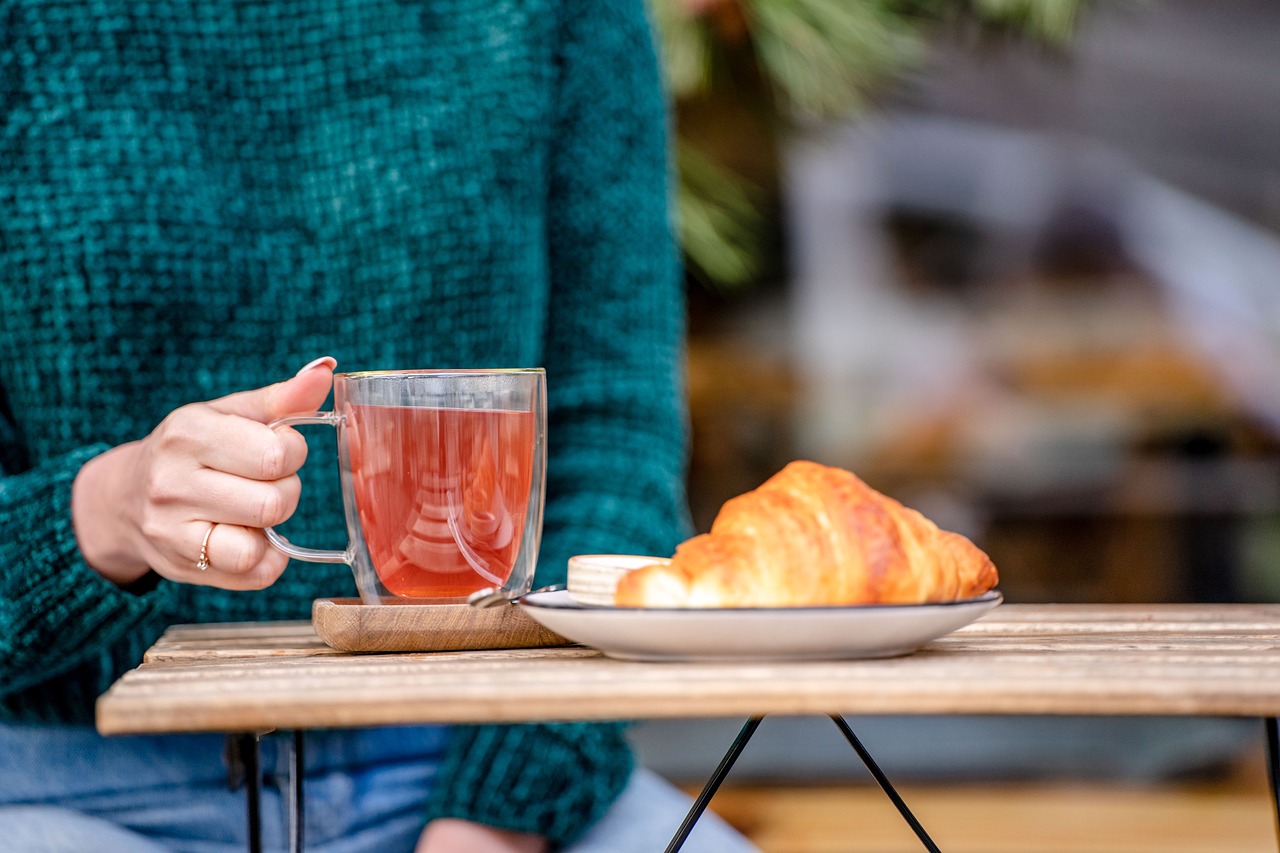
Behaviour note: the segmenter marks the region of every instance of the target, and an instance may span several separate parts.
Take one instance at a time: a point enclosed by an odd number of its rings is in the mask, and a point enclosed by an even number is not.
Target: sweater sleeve
[[[132,662],[110,663],[125,645],[145,646],[146,637],[133,644],[121,642],[157,613],[167,593],[163,585],[146,592],[120,588],[105,580],[82,560],[70,514],[71,486],[81,466],[106,446],[84,447],[24,471],[0,475],[0,709],[0,715],[37,718],[60,716],[58,710],[35,707],[30,699],[42,693],[39,686],[75,669],[84,677],[88,668],[100,670],[87,689],[104,689],[118,670]],[[0,432],[6,460],[15,458],[13,436],[8,430]]]
[[[550,723],[512,726],[466,726],[453,729],[448,752],[428,806],[428,817],[459,817],[502,829],[539,834],[548,839],[556,850],[578,839],[609,807],[625,787],[633,765],[622,723]]]
[[[549,433],[548,490],[538,583],[563,582],[568,557],[576,553],[605,552],[668,554],[689,531],[684,494],[686,435],[683,377],[683,295],[668,208],[668,121],[651,29],[641,0],[572,0],[563,9],[558,111],[549,183],[548,220],[552,290],[546,337]],[[458,728],[429,814],[461,817],[500,827],[541,834],[558,847],[576,839],[602,815],[624,788],[633,762],[620,722]]]
[[[651,33],[640,0],[582,3],[569,28],[558,151],[552,166],[550,212],[552,295],[546,340],[549,412],[548,498],[538,579],[541,584],[564,582],[567,558],[578,553],[626,553],[668,555],[690,531],[685,500],[686,404],[684,381],[684,298],[670,215],[668,119]]]

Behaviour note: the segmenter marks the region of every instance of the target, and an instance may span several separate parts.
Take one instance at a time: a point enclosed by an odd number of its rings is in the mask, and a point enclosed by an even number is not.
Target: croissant
[[[997,570],[987,555],[962,535],[942,530],[920,513],[876,491],[851,472],[806,461],[792,462],[756,489],[725,502],[708,533],[694,537],[679,545],[671,561],[635,569],[619,579],[614,604],[626,607],[758,607],[944,602],[978,596],[997,585]]]

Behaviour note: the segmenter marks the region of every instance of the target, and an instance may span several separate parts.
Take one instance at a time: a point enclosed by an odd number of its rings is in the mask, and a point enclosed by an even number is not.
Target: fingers
[[[176,428],[174,432],[200,439],[190,442],[190,450],[195,460],[203,467],[254,480],[275,481],[295,473],[301,468],[307,458],[307,443],[301,434],[292,428],[273,429],[261,423],[236,416],[228,416],[209,405],[192,407],[182,415],[188,421]]]
[[[295,429],[283,428],[273,429],[261,422],[225,411],[227,398],[212,402],[187,405],[172,412],[146,440],[148,455],[146,491],[147,502],[156,508],[187,507],[180,515],[251,527],[271,526],[285,521],[297,506],[299,486],[296,474],[307,458],[307,442]],[[320,376],[319,385],[328,388],[332,359],[323,359],[304,372],[308,377]],[[245,392],[245,399],[261,392]],[[169,521],[173,513],[162,513]]]
[[[287,415],[318,410],[330,391],[335,361],[328,357],[317,359],[287,381],[175,410],[137,446],[127,481],[132,486],[113,507],[122,520],[117,529],[129,531],[130,567],[140,561],[171,580],[239,590],[260,589],[273,583],[285,569],[289,558],[267,543],[263,528],[279,525],[291,517],[297,507],[301,486],[297,473],[308,455],[304,437],[292,428],[271,429],[267,423]],[[204,551],[207,564],[201,572],[201,545],[208,533]]]
[[[291,517],[298,504],[301,488],[299,476],[293,474],[271,482],[252,480],[205,468],[191,479],[189,497],[184,501],[190,505],[199,504],[206,515],[211,521],[257,528],[263,528],[281,524]]]
[[[336,359],[326,356],[309,363],[293,377],[285,381],[257,389],[235,393],[210,402],[214,409],[225,414],[232,414],[263,424],[294,414],[316,410],[323,404],[332,385],[333,369],[336,365]]]
[[[211,526],[203,522],[192,522],[184,532],[184,538],[189,538],[195,547],[195,554],[189,562],[185,562],[185,555],[174,555],[174,569],[185,582],[239,591],[263,589],[275,582],[284,571],[288,561],[287,556],[270,546],[261,530],[232,524],[218,523]],[[207,567],[201,571],[198,563],[201,553],[206,557]]]
[[[270,429],[266,424],[291,414],[313,411],[323,404],[332,384],[332,371],[337,362],[331,357],[325,356],[310,363],[289,380],[262,388],[230,395],[210,402],[204,407],[198,407],[194,417],[202,417],[207,423],[194,425],[194,431],[208,437],[207,442],[197,454],[198,461],[207,467],[257,480],[275,480],[296,472],[306,459],[307,445],[301,434],[290,428]]]

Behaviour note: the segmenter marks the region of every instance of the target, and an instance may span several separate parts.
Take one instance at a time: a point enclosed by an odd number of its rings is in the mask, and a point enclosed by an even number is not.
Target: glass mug
[[[352,568],[363,603],[376,605],[389,596],[443,603],[463,601],[479,588],[496,587],[514,597],[530,590],[540,542],[545,498],[546,432],[545,371],[534,369],[377,371],[335,374],[333,411],[293,415],[270,425],[328,424],[336,428],[342,496],[350,543],[344,552],[295,546],[272,528],[265,529],[269,542],[291,557],[308,562],[345,563]]]

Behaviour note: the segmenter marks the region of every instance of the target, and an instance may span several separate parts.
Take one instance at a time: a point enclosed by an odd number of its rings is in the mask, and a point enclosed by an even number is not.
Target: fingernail
[[[331,370],[336,367],[337,363],[336,359],[330,356],[322,356],[312,361],[299,370],[296,375],[300,375],[323,364],[327,364]]]

